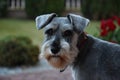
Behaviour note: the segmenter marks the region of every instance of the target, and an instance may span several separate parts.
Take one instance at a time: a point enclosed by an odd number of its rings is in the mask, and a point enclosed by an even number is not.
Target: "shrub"
[[[31,40],[29,38],[25,37],[8,37],[0,41],[0,66],[13,67],[22,66],[26,65],[27,66],[36,64],[38,61],[38,57],[39,51],[38,47],[33,45]]]
[[[7,0],[0,0],[0,17],[5,17],[7,14]]]
[[[103,39],[111,42],[120,44],[120,35],[119,37],[120,31],[120,18],[116,16],[115,16],[111,18],[106,20],[103,20],[101,21],[100,32],[101,30],[100,34],[100,38],[102,38]]]
[[[57,15],[61,15],[64,10],[64,6],[65,8],[64,4],[64,0],[58,0],[60,1],[54,0],[46,0],[46,3],[44,13],[54,13],[52,12],[59,14]],[[46,5],[47,5],[47,6],[46,7]]]
[[[53,13],[53,12],[59,14],[59,15],[62,14],[63,10],[64,12],[64,0],[58,0],[60,1],[54,0],[26,0],[26,12],[28,16],[28,17],[33,19],[37,16],[42,14]]]
[[[84,15],[85,16],[91,19],[104,19],[102,18],[106,19],[114,15],[120,16],[120,4],[119,6],[120,0],[82,0],[82,6],[81,4],[82,10],[82,11]]]

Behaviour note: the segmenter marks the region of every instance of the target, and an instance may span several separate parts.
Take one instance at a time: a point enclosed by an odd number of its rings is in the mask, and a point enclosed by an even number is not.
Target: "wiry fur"
[[[89,20],[78,15],[70,14],[66,17],[56,17],[58,16],[54,13],[51,14],[43,15],[37,17],[36,20],[37,28],[39,29],[44,28],[45,36],[45,40],[42,46],[40,55],[46,59],[52,66],[59,69],[63,69],[67,67],[66,66],[70,65],[72,68],[73,76],[74,80],[120,80],[120,45],[116,44],[101,40],[90,35],[86,35],[84,32],[84,28],[86,27],[89,22]]]
[[[40,56],[43,57],[45,57],[47,60],[53,67],[61,69],[65,69],[64,68],[72,63],[73,63],[74,60],[77,55],[78,51],[77,47],[75,46],[77,45],[76,41],[78,38],[77,34],[74,34],[73,39],[74,40],[70,43],[72,44],[70,44],[63,39],[62,38],[60,42],[61,44],[60,43],[61,49],[57,55],[57,56],[61,56],[59,57],[55,57],[54,54],[53,55],[50,49],[51,49],[51,43],[54,41],[52,40],[45,41],[43,45],[42,44],[41,52]]]
[[[72,66],[74,78],[74,80],[120,80],[120,75],[119,77],[120,73],[120,45],[116,44],[101,40],[89,35],[87,35],[87,39],[82,48],[81,50],[78,46],[79,52]]]

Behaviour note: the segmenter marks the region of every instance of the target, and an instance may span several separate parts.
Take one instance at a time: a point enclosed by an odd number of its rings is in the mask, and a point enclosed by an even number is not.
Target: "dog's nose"
[[[53,54],[57,54],[60,50],[60,46],[58,42],[59,41],[54,41],[51,46],[51,51]]]
[[[60,50],[60,48],[58,47],[53,47],[52,46],[51,51],[53,54],[57,54]]]

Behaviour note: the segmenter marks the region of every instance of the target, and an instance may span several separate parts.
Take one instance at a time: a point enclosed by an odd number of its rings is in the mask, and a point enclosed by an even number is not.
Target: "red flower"
[[[118,17],[117,22],[120,27],[120,18],[119,19]]]
[[[119,18],[117,16],[113,16],[112,19],[113,20],[117,20]]]
[[[108,32],[107,30],[102,30],[102,33],[101,31],[100,36],[104,36],[102,37],[107,36]]]
[[[101,27],[100,25],[101,30],[106,30],[106,21],[104,20],[101,21]]]
[[[114,16],[111,18],[106,20],[102,20],[101,23],[100,28],[101,30],[100,35],[102,39],[109,41],[113,43],[119,43],[118,38],[117,40],[116,34],[119,34],[118,30],[117,32],[116,29],[120,30],[118,29],[120,29],[120,28],[120,27],[119,27],[119,28],[118,28],[117,27],[114,22],[115,20],[118,24],[120,26],[120,21],[120,17]]]
[[[116,16],[113,16],[112,18],[113,20],[117,20],[118,25],[120,26],[120,18]]]
[[[112,19],[107,19],[109,20],[102,20],[101,23],[101,28],[100,26],[101,30],[113,31],[117,28],[116,27]]]
[[[116,27],[112,19],[108,19],[106,22],[106,26],[108,26],[108,31],[113,31],[117,28]]]

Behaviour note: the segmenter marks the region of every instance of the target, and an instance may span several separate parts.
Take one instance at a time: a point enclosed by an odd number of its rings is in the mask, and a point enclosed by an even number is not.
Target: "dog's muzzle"
[[[48,62],[50,64],[54,67],[59,69],[63,69],[69,64],[71,59],[70,54],[70,47],[68,43],[64,41],[59,42],[57,41],[52,41],[54,42],[48,41],[44,43],[41,49],[42,49],[41,52],[41,54],[40,55],[45,58]]]

